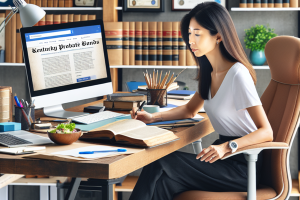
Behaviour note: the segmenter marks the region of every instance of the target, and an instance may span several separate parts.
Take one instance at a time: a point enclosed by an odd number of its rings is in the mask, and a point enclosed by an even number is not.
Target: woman
[[[149,123],[165,120],[171,120],[187,118],[192,118],[203,106],[215,130],[221,137],[197,155],[180,152],[175,152],[160,159],[144,167],[136,186],[133,191],[130,200],[172,200],[176,194],[189,190],[216,191],[247,191],[247,162],[242,154],[231,157],[224,160],[219,160],[226,154],[246,146],[273,140],[273,133],[255,88],[256,78],[254,69],[249,62],[241,45],[231,18],[227,10],[222,6],[213,2],[206,2],[198,5],[181,20],[181,32],[184,40],[200,67],[198,78],[198,91],[187,104],[173,109],[169,111],[150,114],[144,111],[137,112],[137,116],[134,115],[136,108],[132,109],[132,118]],[[257,162],[257,181],[258,183],[261,163],[261,155]]]

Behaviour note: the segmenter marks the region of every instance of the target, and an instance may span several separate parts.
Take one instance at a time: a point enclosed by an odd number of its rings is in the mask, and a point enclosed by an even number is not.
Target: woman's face
[[[190,47],[192,51],[196,57],[200,57],[204,55],[206,55],[214,50],[217,45],[217,40],[219,44],[221,40],[218,34],[214,36],[211,36],[210,31],[206,29],[199,25],[195,18],[192,18],[190,22],[189,29],[189,41]]]

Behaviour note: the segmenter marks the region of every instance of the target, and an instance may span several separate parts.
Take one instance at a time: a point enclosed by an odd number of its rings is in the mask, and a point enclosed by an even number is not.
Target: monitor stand
[[[65,111],[62,106],[63,105],[55,105],[57,106],[44,107],[43,111],[46,116],[58,118],[73,118],[85,115],[87,115],[90,113],[79,112],[75,112]]]

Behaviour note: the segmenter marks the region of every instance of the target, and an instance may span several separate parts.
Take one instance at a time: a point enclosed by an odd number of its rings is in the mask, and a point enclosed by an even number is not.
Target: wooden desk
[[[137,153],[129,155],[123,155],[107,158],[102,158],[90,161],[74,162],[68,162],[49,160],[32,159],[24,158],[20,155],[19,156],[0,154],[0,173],[11,174],[20,174],[31,175],[33,174],[55,176],[72,177],[81,177],[90,178],[94,184],[98,184],[102,186],[102,191],[103,199],[111,200],[113,195],[113,188],[112,184],[116,183],[118,179],[123,177],[132,172],[154,161],[183,147],[213,132],[214,130],[206,114],[200,114],[206,118],[193,127],[184,127],[173,129],[171,130],[181,139],[174,142],[141,151]],[[76,193],[81,179],[73,179],[72,184],[73,184],[68,193],[71,199]],[[83,107],[103,102],[100,100],[95,102],[67,109],[69,111],[83,111]],[[36,110],[36,118],[41,117],[42,120],[48,119],[43,114],[42,110]],[[57,146],[57,150],[59,151],[60,146]],[[86,143],[82,141],[77,142]]]

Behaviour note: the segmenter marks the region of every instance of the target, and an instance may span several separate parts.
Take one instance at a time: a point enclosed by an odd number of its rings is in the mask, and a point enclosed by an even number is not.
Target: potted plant
[[[265,63],[266,59],[264,52],[265,46],[268,41],[272,38],[277,36],[278,35],[274,33],[274,29],[269,28],[268,26],[261,25],[257,25],[255,26],[245,30],[245,36],[244,43],[245,41],[246,48],[251,50],[250,55],[250,60],[253,65],[262,65]]]

